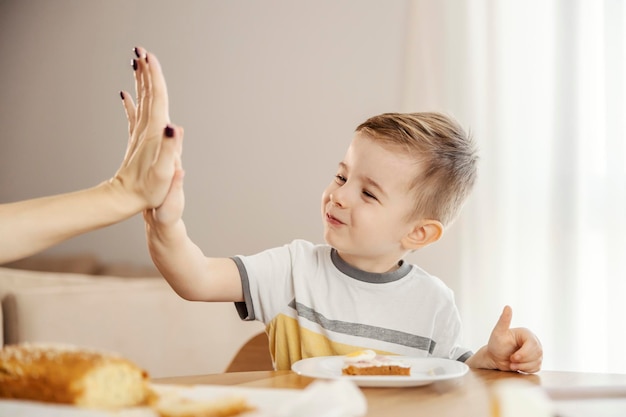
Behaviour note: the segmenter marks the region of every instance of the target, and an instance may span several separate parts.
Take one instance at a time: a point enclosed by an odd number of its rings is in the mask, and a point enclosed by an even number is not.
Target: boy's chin
[[[341,255],[342,254],[349,254],[354,252],[354,248],[348,246],[339,242],[336,242],[331,240],[325,239],[327,245],[328,245],[335,250],[336,250],[337,254]]]
[[[326,230],[325,229],[324,236],[324,240],[326,244],[330,246],[339,251],[340,251],[343,246],[341,242],[335,237],[331,234],[333,233]]]

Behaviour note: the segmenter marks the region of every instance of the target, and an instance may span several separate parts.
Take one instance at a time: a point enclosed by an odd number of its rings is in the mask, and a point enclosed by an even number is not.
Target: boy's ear
[[[409,234],[404,237],[401,242],[405,250],[414,250],[422,248],[440,239],[443,234],[444,229],[442,223],[436,220],[423,220],[416,224]]]

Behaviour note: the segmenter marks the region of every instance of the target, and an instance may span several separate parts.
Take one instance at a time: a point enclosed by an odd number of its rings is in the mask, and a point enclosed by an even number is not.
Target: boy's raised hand
[[[171,186],[163,202],[160,206],[150,209],[144,211],[144,219],[148,227],[154,228],[161,226],[171,226],[177,223],[182,217],[185,202],[183,188],[183,182],[184,172],[182,168],[180,157],[176,161],[176,171],[172,180]],[[176,135],[183,136],[183,128],[176,128]]]
[[[510,328],[512,316],[512,310],[510,306],[505,306],[503,311],[491,334],[487,345],[483,348],[487,360],[493,362],[493,366],[487,367],[508,371],[518,371],[530,373],[538,372],[540,370],[543,357],[543,350],[540,342],[536,336],[529,330],[525,328]]]
[[[167,90],[159,61],[155,56],[141,48],[135,48],[136,57],[132,62],[134,70],[137,106],[133,103],[130,94],[124,91],[121,94],[129,125],[129,138],[126,154],[121,166],[111,181],[136,198],[138,211],[160,206],[168,193],[176,176],[181,176],[180,158],[183,133],[182,129],[170,124]]]

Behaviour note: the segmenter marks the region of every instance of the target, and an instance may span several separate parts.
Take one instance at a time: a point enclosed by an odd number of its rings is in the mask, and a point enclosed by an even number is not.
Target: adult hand
[[[140,210],[157,207],[162,204],[170,188],[175,174],[180,167],[180,155],[182,151],[182,129],[170,124],[167,89],[160,64],[156,56],[139,47],[135,49],[136,58],[132,61],[134,70],[137,106],[135,106],[130,94],[124,91],[121,92],[129,128],[129,137],[126,154],[121,166],[111,181],[135,197]]]

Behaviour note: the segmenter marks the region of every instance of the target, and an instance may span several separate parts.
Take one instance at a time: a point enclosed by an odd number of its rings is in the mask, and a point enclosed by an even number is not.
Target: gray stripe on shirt
[[[297,311],[298,316],[318,324],[323,328],[330,331],[392,343],[425,351],[432,355],[436,342],[429,338],[408,333],[365,324],[355,323],[329,319],[311,308],[292,300],[289,306]]]

